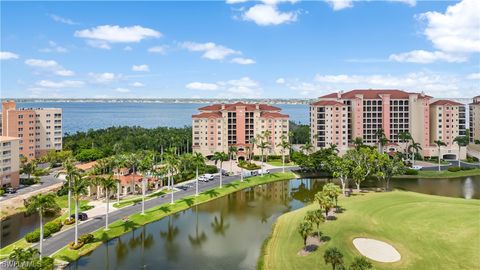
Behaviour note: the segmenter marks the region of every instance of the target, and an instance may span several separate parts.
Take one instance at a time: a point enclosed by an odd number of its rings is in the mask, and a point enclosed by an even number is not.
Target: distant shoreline
[[[177,103],[181,104],[202,103],[233,103],[237,102],[256,103],[281,104],[308,104],[314,100],[312,99],[274,99],[276,98],[268,99],[269,98],[261,99],[203,99],[181,98],[117,98],[107,99],[85,98],[67,98],[65,99],[55,98],[3,98],[2,101],[9,100],[13,100],[18,103],[44,103],[48,102],[53,103],[57,102],[60,103]]]

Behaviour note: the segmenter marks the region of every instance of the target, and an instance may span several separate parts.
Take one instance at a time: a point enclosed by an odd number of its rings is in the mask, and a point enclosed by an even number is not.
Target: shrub
[[[213,165],[206,165],[205,168],[205,173],[212,174],[217,173],[218,171],[217,167]]]
[[[60,189],[56,192],[57,196],[63,196],[68,194],[68,184],[66,183],[64,183]]]
[[[250,170],[255,170],[260,169],[260,166],[259,166],[254,163],[241,160],[238,162],[238,166],[245,169]]]
[[[90,233],[82,235],[78,238],[79,242],[83,242],[84,244],[91,243],[94,239],[94,238],[93,234],[88,234]]]
[[[462,167],[461,169],[465,171],[470,170],[476,169],[473,167]]]
[[[1,190],[0,188],[0,196],[3,196],[5,192],[6,191],[2,188]]]
[[[457,172],[461,170],[461,168],[457,166],[452,166],[448,168],[448,171],[453,172]]]
[[[74,242],[70,242],[68,246],[69,246],[70,249],[75,250],[79,249],[84,246],[84,243],[80,241],[79,240],[77,245],[76,246]]]
[[[73,218],[69,218],[65,219],[63,224],[66,225],[70,225],[75,223],[75,219]]]
[[[55,233],[61,230],[61,229],[63,225],[60,220],[54,220],[56,221],[52,221],[45,224],[44,228],[50,231],[51,234]]]
[[[41,230],[37,229],[36,230],[26,234],[24,238],[28,243],[32,243],[39,242],[40,238],[40,231]],[[51,233],[48,229],[44,227],[44,238],[50,237]]]
[[[405,172],[405,175],[417,175],[419,174],[418,170],[411,169],[407,169]]]

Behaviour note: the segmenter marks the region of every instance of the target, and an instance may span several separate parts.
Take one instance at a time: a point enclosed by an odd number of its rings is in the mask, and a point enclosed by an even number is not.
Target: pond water
[[[328,180],[324,179],[297,179],[263,185],[237,192],[165,218],[137,229],[107,243],[70,265],[70,269],[137,269],[141,268],[152,269],[255,269],[262,243],[270,233],[272,225],[279,215],[299,208],[312,201],[314,196]],[[480,198],[480,177],[469,177],[462,179],[443,180],[433,179],[409,179],[393,180],[390,187],[437,195],[470,198]],[[378,187],[378,181],[365,182],[366,187]]]
[[[21,238],[26,234],[38,228],[39,228],[39,218],[38,214],[27,215],[22,212],[10,216],[0,222],[0,248],[6,246],[16,241]],[[44,223],[50,221],[54,217],[44,217]]]

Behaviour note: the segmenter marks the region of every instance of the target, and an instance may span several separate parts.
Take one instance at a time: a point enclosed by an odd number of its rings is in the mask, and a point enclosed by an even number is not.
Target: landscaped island
[[[319,245],[317,250],[305,256],[296,255],[303,247],[303,240],[298,233],[297,228],[309,210],[318,209],[318,204],[314,203],[310,205],[279,217],[273,230],[271,237],[265,245],[259,267],[263,269],[331,269],[331,265],[326,265],[324,261],[324,251],[329,248],[336,247],[343,253],[345,262],[349,264],[356,257],[360,255],[352,243],[353,239],[360,237],[369,238],[383,241],[393,246],[401,255],[401,261],[392,263],[382,263],[371,261],[376,269],[474,269],[480,265],[480,220],[478,216],[480,201],[434,196],[402,191],[380,193],[362,193],[347,198],[343,197],[338,201],[344,211],[335,215],[337,220],[331,220],[321,224],[320,229],[324,236],[328,236],[330,240]]]

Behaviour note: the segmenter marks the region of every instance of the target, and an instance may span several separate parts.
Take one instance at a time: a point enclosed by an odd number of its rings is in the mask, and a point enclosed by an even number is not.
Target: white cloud
[[[211,83],[193,82],[189,83],[185,86],[185,87],[192,90],[209,90],[213,91],[219,89],[219,87],[217,84]]]
[[[114,89],[114,91],[122,93],[128,93],[131,91],[129,89],[123,88],[118,88]]]
[[[55,42],[53,41],[49,41],[49,47],[38,50],[41,52],[45,52],[48,53],[52,52],[65,53],[69,51],[65,48],[59,45]]]
[[[127,46],[122,49],[125,51],[131,51],[134,49],[132,47],[128,46]]]
[[[90,73],[88,74],[89,76],[92,80],[92,82],[102,84],[108,84],[120,80],[121,76],[122,75],[117,75],[113,73],[107,72],[103,73]]]
[[[129,85],[133,87],[138,87],[136,88],[140,87],[144,87],[145,85],[143,83],[139,82],[134,82]]]
[[[229,4],[234,4],[247,2],[250,0],[226,0],[226,3]]]
[[[224,87],[225,90],[219,96],[226,97],[239,97],[239,96],[247,98],[257,98],[261,96],[263,90],[258,82],[253,80],[248,77],[243,77],[237,80],[231,80],[224,82],[219,82],[218,84]]]
[[[48,80],[42,80],[38,82],[37,81],[36,85],[41,87],[48,88],[76,88],[84,86],[85,83],[82,81],[72,80],[68,80],[60,81],[56,82]]]
[[[146,28],[138,25],[127,27],[121,27],[117,25],[103,25],[88,29],[81,30],[75,32],[74,35],[76,37],[83,38],[87,39],[87,44],[93,47],[105,49],[110,49],[110,43],[138,43],[144,39],[151,38],[158,38],[162,36],[162,34],[154,29]]]
[[[141,71],[148,72],[150,71],[149,66],[145,64],[141,65],[133,65],[131,69],[132,71],[136,71],[141,72]]]
[[[406,4],[410,6],[411,7],[417,6],[416,5],[417,1],[415,0],[389,0],[387,1],[394,2],[398,2]]]
[[[275,82],[278,84],[285,84],[286,82],[287,81],[283,78],[278,78]]]
[[[11,52],[5,51],[0,51],[0,60],[19,59],[18,58],[20,57],[16,54]]]
[[[234,58],[230,61],[233,63],[244,65],[255,64],[256,62],[252,59],[248,58],[236,57],[238,58]]]
[[[226,57],[233,54],[240,54],[240,52],[226,47],[221,45],[218,45],[212,42],[205,43],[185,42],[181,44],[181,47],[186,49],[190,51],[203,52],[203,53],[202,57],[207,59],[214,60],[222,60]]]
[[[467,58],[463,56],[458,56],[439,51],[433,51],[433,52],[422,50],[416,50],[412,51],[398,54],[393,54],[389,56],[389,60],[399,62],[421,63],[423,64],[432,63],[438,61],[443,61],[451,63],[458,63],[467,61]]]
[[[332,9],[336,11],[344,9],[353,7],[353,0],[325,0],[332,8]]]
[[[426,27],[424,33],[428,39],[432,42],[435,47],[443,51],[454,53],[465,53],[480,52],[480,1],[476,0],[464,0],[448,7],[445,13],[435,12],[435,11],[423,13],[418,16],[419,19],[426,21],[427,26]]]
[[[72,76],[76,74],[72,71],[66,69],[55,61],[53,60],[30,59],[28,59],[24,62],[29,66],[35,68],[39,70],[45,70],[53,73],[60,76]]]
[[[467,75],[467,77],[466,78],[470,80],[480,80],[480,73],[474,73]]]
[[[71,25],[77,25],[78,23],[73,21],[73,20],[66,18],[53,14],[48,14],[51,19],[57,22],[58,22]]]
[[[167,45],[162,45],[160,46],[155,46],[148,49],[148,52],[155,53],[166,54],[166,51],[168,47]]]
[[[258,25],[264,26],[273,25],[277,25],[292,22],[297,20],[297,12],[283,12],[279,11],[276,5],[264,4],[258,4],[249,8],[242,16],[243,20],[255,22]]]

